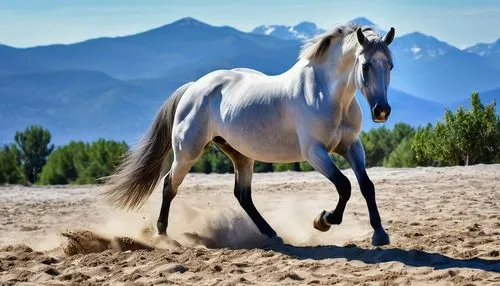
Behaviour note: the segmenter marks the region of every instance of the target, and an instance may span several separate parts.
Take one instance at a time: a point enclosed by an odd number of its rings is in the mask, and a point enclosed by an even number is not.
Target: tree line
[[[472,106],[470,110],[460,107],[455,111],[446,110],[443,120],[434,125],[430,124],[416,129],[406,123],[398,123],[391,129],[383,127],[360,133],[365,150],[367,167],[381,166],[390,167],[438,166],[467,165],[482,163],[500,163],[500,117],[495,114],[496,102],[486,105],[482,104],[477,93],[471,95]],[[0,184],[39,184],[43,185],[62,184],[81,184],[100,183],[100,178],[110,175],[119,164],[128,150],[127,143],[101,139],[89,143],[74,141],[56,148],[50,143],[52,134],[41,126],[30,126],[25,130],[14,135],[14,143],[6,145],[0,149]],[[233,166],[228,157],[213,144],[210,144],[190,171],[201,173],[233,173]],[[255,162],[254,172],[293,171],[310,171],[314,169],[306,162],[284,164],[275,164]],[[332,155],[332,158],[340,169],[350,168],[342,156]]]

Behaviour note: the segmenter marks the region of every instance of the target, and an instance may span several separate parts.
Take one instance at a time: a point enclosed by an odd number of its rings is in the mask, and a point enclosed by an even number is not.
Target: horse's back
[[[267,75],[259,71],[253,69],[247,68],[235,68],[230,71],[239,72],[250,74],[256,75],[267,76]]]
[[[287,108],[287,99],[283,97],[280,91],[281,86],[279,80],[256,71],[248,69],[236,69],[232,70],[218,70],[204,76],[192,85],[180,101],[175,123],[180,125],[177,129],[180,133],[190,130],[197,136],[201,136],[201,141],[210,140],[217,136],[223,137],[231,146],[247,156],[263,161],[291,161],[300,159],[300,150],[297,140],[296,130]]]

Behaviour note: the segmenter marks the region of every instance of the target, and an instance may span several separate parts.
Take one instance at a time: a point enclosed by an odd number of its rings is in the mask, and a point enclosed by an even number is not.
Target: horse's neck
[[[347,110],[351,104],[355,103],[357,102],[353,101],[356,88],[354,76],[354,67],[356,59],[356,45],[346,49],[341,40],[331,48],[328,58],[322,63],[314,64],[313,67],[317,84],[327,87],[330,99],[330,101],[338,106],[343,110]]]

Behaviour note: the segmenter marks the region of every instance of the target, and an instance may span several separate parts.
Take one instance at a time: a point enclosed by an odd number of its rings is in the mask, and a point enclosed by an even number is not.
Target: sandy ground
[[[99,188],[94,186],[50,187],[28,187],[12,186],[0,187],[0,285],[21,284],[27,285],[84,283],[91,284],[159,284],[204,285],[261,284],[275,285],[300,284],[365,284],[500,285],[500,165],[479,165],[470,167],[399,169],[372,168],[368,172],[376,186],[378,203],[383,222],[392,240],[389,246],[375,248],[370,245],[371,230],[368,220],[367,209],[351,170],[344,171],[353,183],[353,193],[342,224],[325,233],[318,232],[312,226],[313,219],[321,210],[334,208],[338,197],[332,185],[318,173],[276,173],[255,175],[253,192],[256,206],[284,240],[286,245],[273,244],[258,234],[257,230],[240,208],[232,194],[234,175],[209,175],[189,174],[172,205],[168,239],[157,238],[151,231],[159,209],[160,195],[157,190],[140,211],[127,213],[109,208],[99,198]]]

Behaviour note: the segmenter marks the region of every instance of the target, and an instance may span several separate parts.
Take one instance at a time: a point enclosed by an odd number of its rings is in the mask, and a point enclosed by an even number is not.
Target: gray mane
[[[339,25],[328,31],[315,37],[312,39],[305,42],[301,48],[301,50],[298,59],[305,59],[318,62],[322,61],[325,55],[332,43],[344,38],[347,40],[345,44],[350,45],[357,45],[357,42],[355,33],[358,28],[361,28],[365,35],[371,42],[369,46],[371,48],[372,44],[377,42],[377,49],[380,43],[379,36],[373,28],[366,26],[364,27],[360,25],[352,23]],[[382,50],[389,52],[387,46]]]

